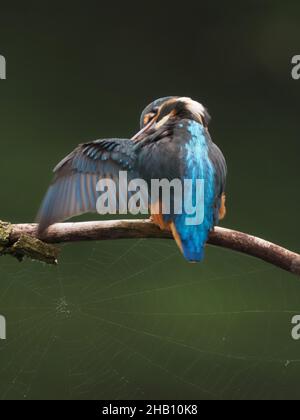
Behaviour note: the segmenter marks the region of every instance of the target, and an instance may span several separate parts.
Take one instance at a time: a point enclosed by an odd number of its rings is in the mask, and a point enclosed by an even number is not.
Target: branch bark
[[[37,238],[37,225],[33,224],[24,224],[10,225],[7,243],[11,247],[28,237],[33,238],[43,245],[82,241],[94,241],[123,239],[144,238],[171,239],[171,233],[162,231],[149,220],[118,220],[114,221],[104,221],[77,223],[62,223],[51,226],[42,238]],[[300,276],[300,255],[277,245],[259,238],[240,232],[228,229],[217,227],[210,235],[208,243],[211,245],[218,246],[240,252],[258,258],[296,275]],[[53,263],[57,261],[57,256],[50,245],[50,249],[46,248],[48,260],[52,258]]]

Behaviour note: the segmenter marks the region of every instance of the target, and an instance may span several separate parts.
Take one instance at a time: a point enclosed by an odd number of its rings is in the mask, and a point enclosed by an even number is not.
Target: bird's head
[[[161,127],[171,120],[176,121],[176,120],[187,119],[194,120],[206,127],[209,125],[210,117],[204,106],[198,102],[186,97],[165,97],[167,98],[162,98],[155,101],[146,107],[142,114],[140,123],[141,129],[134,137],[133,139],[137,139],[142,134],[147,132],[150,128],[155,130]]]

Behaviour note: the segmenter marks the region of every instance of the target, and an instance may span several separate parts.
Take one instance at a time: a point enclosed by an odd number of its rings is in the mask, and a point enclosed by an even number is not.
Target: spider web
[[[204,264],[189,265],[182,259],[173,241],[151,240],[127,240],[64,246],[59,266],[55,268],[28,262],[19,265],[13,260],[0,260],[0,312],[7,318],[7,341],[0,341],[0,399],[64,398],[69,399],[260,399],[300,397],[296,381],[299,376],[300,344],[291,339],[291,318],[300,313],[299,296],[300,287],[296,278],[262,262],[218,248],[208,247]]]

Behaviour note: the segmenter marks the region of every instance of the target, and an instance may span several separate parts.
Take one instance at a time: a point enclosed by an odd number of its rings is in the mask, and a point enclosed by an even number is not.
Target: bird
[[[206,108],[200,103],[188,97],[168,96],[154,101],[143,110],[140,119],[140,131],[131,138],[117,139],[119,138],[103,139],[81,144],[55,167],[53,180],[45,196],[37,216],[39,236],[51,225],[85,213],[96,212],[98,197],[97,184],[100,179],[111,179],[119,186],[119,171],[127,171],[128,181],[141,178],[149,186],[153,180],[179,180],[183,182],[190,179],[191,185],[188,193],[196,209],[200,204],[195,199],[197,180],[203,180],[202,202],[203,216],[200,223],[190,223],[192,214],[183,207],[181,212],[174,212],[176,197],[173,191],[170,196],[171,204],[167,212],[164,212],[164,203],[161,194],[150,198],[149,209],[152,221],[162,230],[170,231],[185,259],[189,262],[200,262],[204,259],[205,247],[210,233],[226,215],[226,189],[227,167],[225,158],[219,147],[212,141],[208,128],[210,116]],[[124,197],[117,197],[118,207]]]

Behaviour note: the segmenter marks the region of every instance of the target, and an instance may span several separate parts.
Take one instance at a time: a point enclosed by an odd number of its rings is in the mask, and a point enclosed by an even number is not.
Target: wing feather
[[[118,192],[119,174],[120,171],[128,171],[128,179],[138,176],[134,169],[136,156],[135,151],[135,145],[131,140],[123,139],[106,139],[80,145],[71,153],[62,160],[54,169],[54,179],[47,192],[40,209],[37,218],[40,233],[53,224],[87,212],[96,212],[96,205],[99,194],[96,190],[97,183],[101,179],[109,178],[115,180]]]

